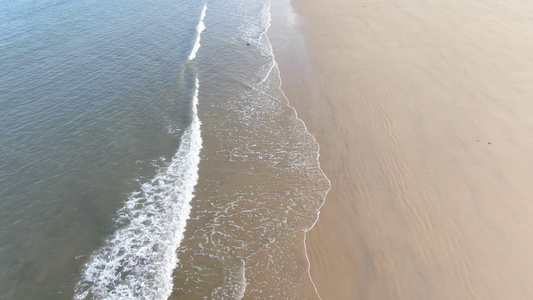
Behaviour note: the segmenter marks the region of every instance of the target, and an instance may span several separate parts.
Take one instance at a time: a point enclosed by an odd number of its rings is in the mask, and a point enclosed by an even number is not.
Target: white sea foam
[[[203,8],[201,15],[200,20],[197,26],[196,25],[197,35],[196,40],[195,40],[193,48],[188,58],[189,60],[193,60],[195,58],[198,51],[200,47],[200,42],[201,34],[205,28],[204,22],[203,21],[206,14],[207,5],[204,5]]]
[[[202,143],[199,120],[197,111],[199,82],[196,78],[196,88],[193,100],[193,119],[190,127],[185,130],[178,150],[167,167],[160,170],[152,180],[142,185],[141,190],[131,194],[124,206],[118,213],[117,225],[121,226],[102,248],[93,255],[85,266],[81,279],[76,286],[74,299],[166,299],[171,295],[173,284],[172,273],[177,264],[176,250],[181,243],[191,208],[190,202],[194,196],[193,192],[198,179],[198,167]]]

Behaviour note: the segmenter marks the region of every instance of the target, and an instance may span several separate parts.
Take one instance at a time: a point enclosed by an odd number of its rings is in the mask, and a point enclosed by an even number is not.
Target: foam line
[[[190,54],[188,58],[189,60],[193,60],[195,58],[198,51],[200,47],[200,42],[201,34],[205,28],[204,22],[203,21],[205,17],[207,7],[205,3],[204,5],[201,14],[200,20],[197,26],[196,25],[197,34],[193,47]]]
[[[184,131],[179,148],[168,166],[160,170],[152,180],[142,185],[141,190],[131,194],[123,207],[118,212],[117,225],[121,227],[106,241],[104,246],[91,256],[82,273],[82,277],[76,285],[74,299],[166,299],[170,296],[173,286],[172,273],[177,264],[176,250],[182,241],[187,220],[191,210],[190,202],[193,198],[194,188],[198,180],[198,168],[202,143],[199,118],[197,112],[199,82],[196,78],[196,87],[193,99],[193,119],[190,127]]]

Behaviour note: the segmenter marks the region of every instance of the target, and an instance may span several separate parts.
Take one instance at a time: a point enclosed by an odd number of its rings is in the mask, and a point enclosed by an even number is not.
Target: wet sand
[[[333,184],[318,223],[308,235],[307,246],[311,262],[311,275],[323,299],[533,299],[533,97],[533,4],[523,1],[426,1],[292,0],[293,13],[285,0],[275,0],[273,4],[273,44],[287,96],[321,146],[320,163]]]

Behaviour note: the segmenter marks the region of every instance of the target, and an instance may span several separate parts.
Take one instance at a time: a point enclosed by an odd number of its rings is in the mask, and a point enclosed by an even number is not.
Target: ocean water
[[[304,243],[305,233],[316,221],[330,184],[318,165],[318,145],[283,94],[278,70],[268,36],[271,3],[265,0],[209,1],[78,1],[72,0],[0,1],[0,299],[206,299],[275,298],[308,299],[316,295],[308,270]]]

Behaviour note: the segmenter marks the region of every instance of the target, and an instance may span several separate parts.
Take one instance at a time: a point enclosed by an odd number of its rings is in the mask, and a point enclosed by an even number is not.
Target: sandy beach
[[[533,4],[521,1],[445,1],[389,0],[374,2],[354,0],[293,0],[290,7],[285,0],[273,2],[273,44],[287,97],[320,145],[320,162],[332,185],[318,223],[308,235],[307,242],[313,280],[322,299],[533,299],[533,281],[533,157]]]

